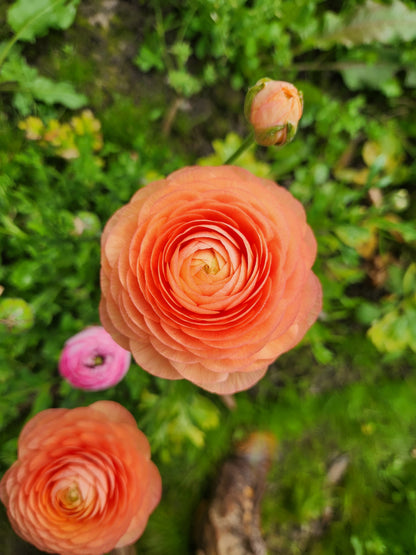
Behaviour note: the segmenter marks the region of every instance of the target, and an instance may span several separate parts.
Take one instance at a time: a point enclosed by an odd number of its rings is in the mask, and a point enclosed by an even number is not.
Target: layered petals
[[[131,358],[131,354],[117,343],[102,326],[90,326],[67,340],[61,353],[58,366],[60,374],[74,387],[81,389],[92,391],[102,390],[115,385],[122,379],[129,369]]]
[[[316,242],[301,204],[285,189],[268,180],[260,179],[243,169],[232,166],[188,167],[173,173],[164,180],[154,182],[139,190],[107,223],[102,238],[101,283],[102,293],[100,312],[102,324],[119,344],[130,351],[139,365],[152,374],[169,379],[187,379],[207,390],[220,393],[230,393],[250,387],[262,377],[275,358],[298,343],[315,320],[321,308],[321,286],[311,270],[316,254]]]
[[[100,555],[112,549],[133,543],[142,534],[150,514],[159,502],[161,494],[161,479],[156,466],[151,462],[149,444],[130,413],[119,404],[111,401],[99,401],[89,406],[73,409],[51,409],[41,412],[29,421],[23,429],[18,441],[18,459],[5,474],[0,483],[0,497],[7,509],[9,519],[16,533],[42,551],[64,555]]]

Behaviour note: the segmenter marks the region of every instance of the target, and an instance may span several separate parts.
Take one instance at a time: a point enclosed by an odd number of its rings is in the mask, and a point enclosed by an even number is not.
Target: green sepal
[[[291,142],[294,138],[296,134],[297,130],[297,125],[294,125],[288,122],[287,125],[287,132],[285,144]]]
[[[261,79],[253,86],[249,89],[246,95],[244,105],[244,113],[247,120],[250,121],[250,117],[251,107],[254,97],[263,89],[268,81],[271,81],[271,79],[266,77]]]
[[[262,131],[255,132],[255,141],[259,144],[263,146],[271,146],[277,144],[283,145],[288,143],[292,141],[295,135],[297,130],[297,126],[290,123],[286,123],[268,128]],[[270,142],[270,138],[274,140],[274,136],[283,129],[287,130],[286,137],[283,143]]]

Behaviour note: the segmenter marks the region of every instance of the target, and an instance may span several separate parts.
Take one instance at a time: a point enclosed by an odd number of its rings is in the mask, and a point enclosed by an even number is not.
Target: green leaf
[[[204,430],[215,429],[219,424],[219,411],[217,407],[208,399],[200,395],[199,395],[194,398],[190,407],[190,413],[193,419],[199,427]]]
[[[85,105],[87,101],[86,96],[76,92],[72,84],[65,82],[55,82],[45,77],[39,76],[30,83],[28,88],[36,99],[44,102],[49,105],[55,104],[56,103],[61,104],[71,109],[77,109]]]
[[[218,165],[224,163],[229,157],[235,153],[237,149],[241,146],[242,142],[241,138],[236,134],[231,132],[227,134],[224,140],[219,139],[213,140],[213,148],[215,153],[197,160],[198,164],[203,166],[210,165]],[[239,156],[235,162],[235,164],[244,168],[250,171],[259,177],[270,177],[271,169],[267,163],[259,161],[255,158],[253,151],[256,145],[252,145]]]
[[[8,23],[20,40],[29,41],[34,41],[35,38],[46,34],[50,28],[67,29],[74,21],[79,0],[18,0],[8,9],[7,18]]]
[[[53,401],[52,395],[50,390],[50,386],[47,384],[42,386],[34,402],[29,416],[30,418],[34,416],[38,413],[46,409],[51,408]]]
[[[176,57],[177,63],[179,68],[183,68],[191,55],[192,51],[190,46],[187,42],[179,41],[174,43],[170,49],[170,52]]]
[[[401,309],[395,309],[385,315],[374,323],[368,331],[368,335],[376,347],[380,352],[395,353],[402,353],[408,346],[416,351],[416,311],[412,308],[402,304]]]
[[[370,325],[376,320],[380,317],[380,307],[376,304],[365,301],[362,301],[358,306],[356,312],[357,321],[361,323],[366,325]]]
[[[134,60],[134,62],[142,71],[146,72],[152,69],[163,71],[165,67],[163,56],[162,44],[155,35],[151,35],[140,48],[138,54]]]
[[[375,64],[371,65],[367,64],[358,64],[354,65],[353,63],[345,69],[340,70],[345,83],[350,90],[355,90],[362,89],[367,87],[372,89],[381,90],[385,82],[393,78],[398,68],[397,64],[391,63]]]
[[[403,291],[404,295],[410,295],[416,291],[416,263],[412,263],[407,269],[404,275],[403,280]]]
[[[173,70],[168,72],[168,80],[169,84],[177,93],[186,97],[190,97],[199,92],[202,88],[202,84],[200,80],[184,70]]]
[[[22,259],[15,264],[10,274],[10,282],[17,288],[23,290],[30,289],[32,285],[36,282],[36,278],[39,273],[40,269],[39,263],[37,261],[29,260]]]
[[[370,0],[358,9],[350,18],[346,19],[341,15],[337,15],[331,12],[326,15],[324,34],[318,40],[318,47],[324,49],[328,48],[335,44],[341,44],[349,48],[358,45],[376,42],[387,44],[396,40],[409,41],[416,37],[416,10],[411,9],[399,0],[395,0],[390,4],[383,4]]]
[[[374,225],[375,225],[381,229],[388,231],[392,233],[394,238],[394,233],[399,234],[404,241],[409,243],[416,241],[416,229],[413,222],[392,221],[385,218],[375,218],[373,221]]]
[[[344,225],[338,226],[335,230],[336,235],[347,245],[355,249],[359,248],[364,243],[371,239],[371,231],[367,228],[360,227],[353,225],[349,225],[348,224]]]
[[[414,67],[408,67],[406,73],[405,84],[407,87],[416,88],[416,68]]]
[[[18,83],[19,87],[14,99],[14,104],[24,116],[27,114],[34,99],[41,101],[49,105],[59,103],[71,109],[77,109],[85,105],[87,101],[86,96],[76,92],[72,84],[64,82],[55,82],[46,77],[40,76],[35,68],[29,66],[24,59],[17,51],[13,51],[3,65],[0,71],[0,82],[9,81],[14,81]]]

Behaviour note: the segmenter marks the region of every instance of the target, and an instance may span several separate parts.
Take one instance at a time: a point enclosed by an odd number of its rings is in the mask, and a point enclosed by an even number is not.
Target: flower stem
[[[252,130],[250,133],[244,140],[240,146],[224,163],[225,165],[233,163],[242,153],[254,143],[254,133]]]

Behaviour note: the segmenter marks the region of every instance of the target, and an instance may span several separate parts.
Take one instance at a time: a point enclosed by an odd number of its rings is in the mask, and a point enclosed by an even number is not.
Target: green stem
[[[8,42],[5,46],[3,50],[0,55],[0,69],[3,64],[13,46],[20,38],[20,37],[25,30],[32,25],[34,21],[41,17],[46,13],[54,8],[58,4],[63,0],[55,0],[53,3],[45,7],[44,9],[37,13],[24,24]]]
[[[240,146],[224,163],[225,165],[230,164],[231,164],[246,150],[254,143],[254,133],[252,130],[250,133],[244,140]]]

